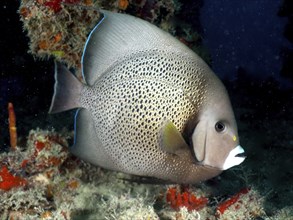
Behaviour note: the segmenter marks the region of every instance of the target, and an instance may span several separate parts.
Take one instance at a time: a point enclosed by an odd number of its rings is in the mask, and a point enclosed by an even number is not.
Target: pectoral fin
[[[187,144],[181,134],[176,127],[171,121],[167,120],[166,121],[163,126],[161,132],[161,147],[163,151],[173,154],[175,154],[179,155],[181,150],[185,150],[189,148]]]

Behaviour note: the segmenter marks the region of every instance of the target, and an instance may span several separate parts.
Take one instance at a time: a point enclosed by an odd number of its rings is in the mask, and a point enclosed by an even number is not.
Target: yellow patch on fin
[[[234,134],[233,139],[234,143],[237,139],[237,138]]]
[[[171,121],[167,120],[163,127],[162,126],[161,137],[161,146],[163,150],[169,153],[176,154],[177,151],[183,149],[188,148],[188,146],[185,141],[181,134],[176,127]]]

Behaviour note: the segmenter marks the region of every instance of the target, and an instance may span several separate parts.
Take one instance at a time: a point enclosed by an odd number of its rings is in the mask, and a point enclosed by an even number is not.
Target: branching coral
[[[9,126],[10,142],[10,146],[12,150],[15,150],[17,146],[17,133],[16,122],[16,118],[13,104],[12,103],[8,103],[8,113],[9,117],[8,118],[9,122]]]

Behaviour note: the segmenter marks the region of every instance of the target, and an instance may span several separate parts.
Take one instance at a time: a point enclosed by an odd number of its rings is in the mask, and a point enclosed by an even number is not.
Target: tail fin
[[[60,63],[56,62],[55,63],[55,81],[54,92],[49,111],[49,113],[56,113],[72,109],[81,107],[80,99],[81,91],[84,86],[65,66]]]

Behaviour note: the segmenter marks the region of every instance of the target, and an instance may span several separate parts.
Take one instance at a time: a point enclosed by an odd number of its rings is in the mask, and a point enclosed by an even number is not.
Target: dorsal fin
[[[185,51],[194,55],[187,47],[169,34],[148,22],[138,18],[129,15],[109,12],[102,10],[104,17],[91,32],[87,40],[82,58],[82,66],[84,79],[89,85],[93,85],[98,78],[115,62],[120,60],[127,55],[133,54],[133,53],[152,49],[156,49],[176,51]]]

